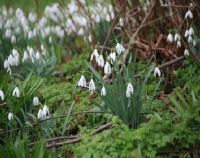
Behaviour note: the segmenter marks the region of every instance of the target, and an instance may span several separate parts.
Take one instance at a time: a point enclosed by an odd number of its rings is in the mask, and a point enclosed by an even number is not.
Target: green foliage
[[[12,139],[7,139],[4,145],[0,145],[0,157],[3,158],[49,158],[54,157],[52,152],[50,156],[50,152],[46,150],[44,141],[42,141],[42,140],[35,144],[34,147],[30,148],[28,144],[28,137],[26,136],[24,136],[23,139],[17,138],[13,145],[13,143]]]
[[[119,120],[118,118],[114,117],[113,120],[114,124],[112,128],[112,129],[107,130],[100,134],[93,136],[91,136],[92,130],[91,133],[85,134],[83,136],[83,141],[79,145],[74,147],[74,152],[77,157],[78,158],[94,158],[92,157],[99,158],[101,157],[106,158],[110,158],[110,157],[114,158],[118,158],[118,157],[122,158],[131,157],[131,150],[133,149],[133,145],[131,141],[132,140],[132,136],[131,132],[126,125],[120,125]]]
[[[183,64],[183,68],[181,68],[174,72],[175,76],[175,81],[174,79],[175,86],[180,87],[187,91],[188,90],[192,90],[196,93],[194,94],[200,95],[200,87],[198,86],[200,78],[199,66],[195,64],[193,60],[189,59],[186,59]]]

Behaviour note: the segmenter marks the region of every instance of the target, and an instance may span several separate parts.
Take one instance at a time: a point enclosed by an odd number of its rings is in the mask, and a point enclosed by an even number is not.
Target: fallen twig
[[[49,144],[46,145],[47,148],[58,147],[68,144],[71,144],[79,142],[82,140],[81,136],[76,136],[76,138],[74,139],[61,142]],[[94,133],[91,135],[95,135],[111,127],[112,126],[112,122],[111,122],[109,123],[108,123],[104,125],[103,125],[96,129]]]

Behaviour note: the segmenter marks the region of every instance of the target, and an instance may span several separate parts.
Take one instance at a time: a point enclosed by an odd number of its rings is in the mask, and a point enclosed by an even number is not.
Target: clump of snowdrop
[[[134,91],[132,83],[129,82],[127,86],[126,93],[126,97],[130,98]]]
[[[11,73],[11,67],[16,66],[20,65],[19,64],[19,54],[17,50],[15,49],[13,49],[11,54],[9,55],[7,59],[5,59],[4,64],[4,68],[8,70],[6,71],[10,71]]]
[[[159,68],[157,67],[155,67],[154,72],[154,76],[157,77],[157,76],[160,77],[161,76],[161,72]]]
[[[102,108],[109,109],[113,114],[118,116],[126,123],[134,128],[136,128],[139,123],[141,107],[142,107],[145,89],[146,83],[146,78],[142,83],[139,78],[137,82],[133,76],[135,70],[131,69],[129,64],[136,64],[131,62],[135,61],[130,59],[127,64],[120,54],[126,51],[122,44],[117,43],[115,48],[116,52],[113,52],[112,48],[110,52],[100,52],[104,54],[105,63],[103,71],[97,67],[99,59],[102,56],[98,54],[98,50],[96,49],[93,51],[90,58],[91,64],[89,67],[95,77],[95,83],[93,79],[89,80],[89,85],[88,87],[89,91],[94,92],[101,96],[101,98],[103,101]],[[151,66],[145,78],[149,77],[153,69],[153,66]],[[82,76],[78,82],[78,86],[84,87],[82,83]],[[93,71],[96,67],[96,72]],[[84,79],[84,83],[86,83],[85,78]],[[135,82],[135,85],[131,84]],[[96,60],[96,64],[94,63]],[[161,74],[158,75],[161,76]]]
[[[3,102],[4,100],[4,93],[1,89],[0,91],[0,98]]]
[[[20,91],[18,87],[15,87],[12,93],[12,96],[17,97],[19,98],[20,96]]]

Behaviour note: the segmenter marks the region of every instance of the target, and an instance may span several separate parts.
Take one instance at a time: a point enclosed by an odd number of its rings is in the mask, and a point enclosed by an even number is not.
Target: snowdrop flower
[[[181,47],[181,43],[179,39],[177,42],[177,48],[180,48]]]
[[[188,18],[193,19],[193,15],[191,11],[192,10],[188,10],[185,15],[185,19],[186,19]]]
[[[84,34],[84,29],[82,28],[80,28],[77,34],[80,36],[83,36]]]
[[[92,78],[89,83],[89,90],[91,91],[95,91],[96,88],[94,82]]]
[[[97,62],[98,66],[103,67],[104,67],[104,60],[102,55],[100,55]]]
[[[195,48],[196,44],[196,40],[193,40],[193,45]]]
[[[154,71],[154,75],[156,78],[156,76],[160,77],[161,76],[161,72],[159,68],[157,67],[155,67]]]
[[[37,15],[34,13],[30,12],[28,16],[29,21],[31,22],[35,22],[37,18]]]
[[[101,96],[106,96],[106,90],[104,86],[103,86],[101,90]]]
[[[42,109],[39,109],[37,116],[38,119],[42,119],[43,117],[43,113]]]
[[[188,39],[188,43],[192,43],[193,41],[193,40],[192,36],[189,36]]]
[[[5,36],[7,38],[11,38],[12,34],[12,31],[10,29],[6,29]]]
[[[35,55],[35,59],[38,60],[40,59],[40,53],[37,51]]]
[[[39,105],[40,102],[39,101],[38,97],[34,97],[33,100],[33,105],[35,106]]]
[[[188,49],[185,49],[184,52],[184,56],[189,56],[189,52]]]
[[[124,22],[123,18],[120,18],[119,20],[119,24],[121,27],[124,26]]]
[[[98,61],[99,55],[97,49],[94,49],[93,53],[91,55],[90,60],[92,61],[95,56],[96,63]]]
[[[15,49],[12,50],[12,55],[10,55],[10,65],[13,66],[18,66],[19,64],[19,54],[17,50]]]
[[[8,115],[8,119],[9,121],[13,120],[13,113],[10,112]]]
[[[86,87],[86,80],[84,76],[83,74],[78,82],[78,86],[82,87]]]
[[[6,59],[4,62],[4,68],[7,69],[10,67],[8,60]]]
[[[47,117],[45,116],[49,115],[49,110],[46,104],[43,108],[42,112],[44,117]]]
[[[110,22],[111,19],[109,14],[105,14],[107,15],[105,17],[106,21]]]
[[[50,45],[52,42],[52,37],[50,35],[49,40]]]
[[[116,48],[115,46],[117,53],[120,55],[123,51],[124,53],[125,49],[122,44],[117,43]]]
[[[194,29],[191,27],[190,26],[189,32],[188,32],[191,37],[194,33]]]
[[[109,75],[110,73],[111,75],[111,67],[109,63],[110,62],[106,62],[106,63],[104,67],[104,73]]]
[[[23,63],[29,59],[29,56],[26,50],[25,49],[22,60]]]
[[[16,38],[13,34],[11,38],[11,43],[14,44],[16,43]]]
[[[12,96],[19,97],[20,97],[20,92],[18,87],[15,87],[15,88],[12,93]]]
[[[3,102],[4,99],[4,94],[2,90],[0,90],[0,97]]]
[[[184,35],[186,39],[189,35],[189,30],[186,30]]]
[[[128,97],[128,98],[133,94],[134,90],[132,84],[129,82],[127,86],[126,93],[126,97]]]
[[[92,36],[90,34],[88,37],[89,42],[92,43]]]
[[[173,41],[173,36],[170,32],[167,37],[167,42],[172,43]]]
[[[28,34],[28,39],[32,39],[33,37],[34,36],[32,31],[29,31]]]
[[[180,36],[177,32],[174,37],[174,41],[176,41],[180,40]]]
[[[108,57],[108,58],[111,62],[111,63],[115,62],[116,58],[116,52],[113,52],[111,53],[110,54]]]

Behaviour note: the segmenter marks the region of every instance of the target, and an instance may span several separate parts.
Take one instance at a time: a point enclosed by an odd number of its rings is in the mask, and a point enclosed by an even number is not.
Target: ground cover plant
[[[200,4],[198,0],[115,0],[47,0],[43,1],[33,0],[29,2],[22,0],[11,1],[1,0],[0,5],[0,157],[5,158],[21,157],[26,158],[30,157],[35,158],[83,158],[119,158],[166,158],[173,157],[195,158],[200,157],[200,97],[199,74],[200,58],[199,52],[200,48],[199,20],[200,16]]]

